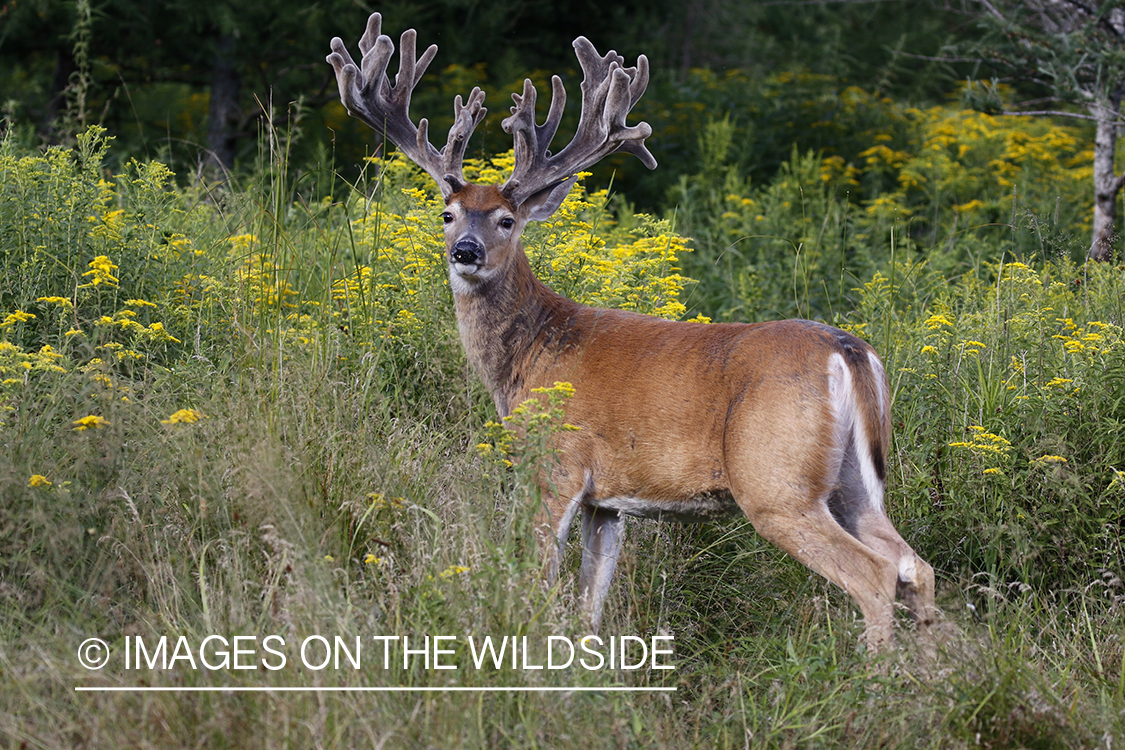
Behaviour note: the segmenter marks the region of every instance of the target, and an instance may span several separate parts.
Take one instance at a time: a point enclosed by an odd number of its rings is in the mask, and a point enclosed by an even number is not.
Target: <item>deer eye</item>
[[[506,217],[501,219],[499,223],[502,228],[507,229],[511,229],[514,225],[514,218]]]
[[[445,224],[449,224],[449,223],[453,222],[454,218],[451,212],[442,212],[442,219]]]

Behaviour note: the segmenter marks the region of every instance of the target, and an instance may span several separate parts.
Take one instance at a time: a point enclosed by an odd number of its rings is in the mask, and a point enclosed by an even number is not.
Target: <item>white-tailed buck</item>
[[[534,277],[519,238],[527,222],[550,218],[576,181],[575,174],[618,150],[632,153],[651,169],[657,164],[643,142],[652,132],[646,122],[627,127],[626,116],[648,86],[648,64],[644,56],[631,68],[613,51],[602,57],[583,36],[573,43],[584,74],[580,120],[572,142],[556,154],[548,150],[564,111],[565,91],[557,75],[545,124],[535,121],[536,90],[528,80],[501,127],[515,139],[515,168],[504,185],[474,185],[463,179],[462,162],[471,133],[485,115],[484,94],[475,87],[466,103],[456,96],[454,124],[440,152],[429,143],[425,118],[415,127],[408,112],[411,95],[438,49],[432,45],[417,59],[414,30],[402,33],[399,70],[393,87],[385,73],[395,47],[374,13],[359,44],[363,57],[357,67],[340,38],[332,39],[330,55],[346,110],[381,133],[436,180],[446,203],[443,215],[450,279],[461,338],[469,359],[504,415],[531,395],[532,388],[568,381],[576,388],[566,407],[566,420],[581,429],[558,435],[559,465],[549,477],[546,511],[559,548],[551,547],[553,573],[575,515],[582,514],[582,558],[579,584],[589,623],[596,630],[621,545],[624,515],[699,522],[742,511],[761,535],[850,593],[864,614],[868,647],[877,648],[891,638],[896,593],[922,626],[934,618],[933,571],[895,531],[883,508],[890,423],[888,385],[880,360],[870,345],[841,330],[801,319],[748,325],[672,322],[630,312],[586,307],[554,293]]]

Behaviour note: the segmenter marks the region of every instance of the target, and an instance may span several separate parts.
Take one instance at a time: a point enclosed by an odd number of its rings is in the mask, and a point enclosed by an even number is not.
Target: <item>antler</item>
[[[381,133],[428,173],[437,183],[445,199],[466,185],[461,166],[470,136],[488,111],[483,106],[485,95],[477,86],[473,89],[466,104],[458,94],[454,103],[455,121],[449,132],[447,144],[439,151],[428,141],[428,121],[422,118],[416,128],[408,112],[411,95],[437,52],[437,45],[429,46],[420,58],[416,58],[416,30],[405,30],[400,39],[400,66],[393,88],[386,73],[394,48],[391,38],[381,34],[381,13],[369,15],[366,30],[359,43],[362,56],[360,66],[356,65],[341,39],[337,37],[331,40],[332,53],[325,58],[334,68],[340,91],[341,100],[349,114]]]
[[[579,124],[574,139],[559,154],[551,155],[549,146],[561,120],[566,98],[562,81],[557,75],[552,77],[552,99],[546,122],[541,126],[535,124],[536,90],[530,80],[525,80],[523,94],[513,94],[512,115],[502,122],[503,131],[513,135],[515,147],[515,166],[513,173],[500,190],[516,206],[538,191],[566,180],[579,171],[618,151],[633,153],[651,170],[658,165],[643,140],[652,134],[651,128],[645,121],[631,127],[625,125],[626,116],[645,91],[649,78],[647,57],[640,55],[636,67],[623,68],[624,58],[612,50],[602,57],[588,39],[580,36],[573,43],[584,77],[581,87],[582,105]]]

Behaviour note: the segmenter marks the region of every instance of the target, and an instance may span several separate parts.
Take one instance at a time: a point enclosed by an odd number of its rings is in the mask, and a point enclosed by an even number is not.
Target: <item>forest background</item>
[[[245,3],[7,0],[0,6],[0,430],[0,698],[0,733],[13,747],[407,745],[411,747],[1106,747],[1125,736],[1122,521],[1125,516],[1125,287],[1116,239],[1109,262],[1091,263],[1096,125],[1046,77],[1007,65],[1002,42],[1030,40],[981,11],[1004,3],[735,1],[619,3]],[[571,558],[558,587],[543,588],[530,524],[537,502],[526,475],[563,419],[565,387],[521,414],[530,438],[514,446],[460,352],[443,262],[438,200],[429,181],[344,113],[325,55],[333,35],[354,51],[370,9],[382,12],[386,34],[412,27],[441,49],[411,109],[444,134],[453,96],[482,85],[491,114],[474,139],[467,174],[495,181],[511,166],[500,114],[525,75],[546,95],[550,73],[564,75],[571,108],[555,146],[575,127],[578,77],[570,40],[583,33],[599,48],[652,59],[653,81],[631,118],[651,123],[655,173],[626,157],[608,159],[585,177],[553,220],[528,228],[526,243],[537,275],[579,301],[684,319],[750,321],[802,316],[836,324],[874,343],[891,375],[895,420],[887,508],[905,537],[938,571],[943,621],[934,657],[902,630],[900,652],[868,660],[851,600],[760,540],[744,520],[702,527],[632,522],[603,631],[675,637],[677,670],[574,672],[382,670],[203,671],[181,660],[164,669],[87,671],[74,656],[87,637],[102,637],[119,658],[127,638],[334,634],[546,636],[577,631]],[[162,687],[676,687],[677,693],[513,693],[445,694],[75,693],[74,686],[129,687]],[[1081,59],[1098,55],[1074,36],[1052,38]],[[1053,97],[1050,116],[1002,114]],[[507,451],[534,459],[512,468]]]

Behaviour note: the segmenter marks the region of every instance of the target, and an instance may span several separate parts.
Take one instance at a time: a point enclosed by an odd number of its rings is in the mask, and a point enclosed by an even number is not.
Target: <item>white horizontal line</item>
[[[676,687],[526,687],[519,686],[502,687],[392,687],[288,686],[271,687],[263,686],[200,686],[196,687],[154,686],[123,687],[117,686],[77,686],[73,689],[77,692],[673,692],[678,691]]]

